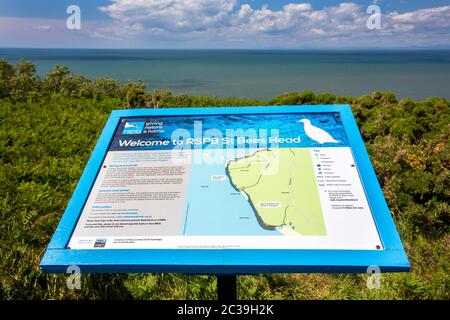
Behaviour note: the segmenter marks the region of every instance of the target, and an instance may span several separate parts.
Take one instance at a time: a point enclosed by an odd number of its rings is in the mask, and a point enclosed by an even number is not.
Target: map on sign
[[[377,250],[383,248],[339,112],[323,112],[318,113],[297,113],[156,116],[121,118],[110,145],[68,245],[69,249],[302,249]]]
[[[313,165],[309,149],[282,149],[277,152],[273,150],[259,150],[252,154],[239,159],[235,159],[229,162],[226,169],[231,183],[235,189],[241,192],[247,199],[262,227],[267,230],[277,230],[286,234],[313,235],[326,235],[324,220],[319,195],[317,191],[315,175],[312,169]],[[284,164],[276,174],[264,174],[274,166],[278,166],[279,162]]]

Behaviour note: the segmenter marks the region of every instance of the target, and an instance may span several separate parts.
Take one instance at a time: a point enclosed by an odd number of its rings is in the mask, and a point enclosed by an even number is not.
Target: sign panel
[[[80,183],[86,190],[77,189],[42,263],[43,270],[58,271],[65,264],[55,256],[74,257],[72,262],[92,272],[119,271],[175,271],[177,267],[186,266],[185,272],[206,273],[251,273],[267,271],[282,272],[321,272],[314,259],[304,260],[309,255],[324,256],[320,264],[334,272],[350,272],[372,265],[398,271],[407,270],[409,264],[372,169],[349,106],[331,106],[134,110],[114,112],[111,117]],[[153,254],[173,254],[167,261],[156,261]],[[79,263],[80,253],[91,256],[95,261]],[[275,258],[289,254],[296,255],[285,264]],[[202,266],[200,257],[209,253],[210,260]],[[396,253],[396,260],[385,260],[386,253]],[[130,259],[120,258],[112,264],[108,259],[125,255]],[[331,253],[335,259],[341,255],[341,261],[327,262]],[[145,260],[135,258],[144,252],[149,254]],[[350,253],[361,261],[345,258]],[[107,255],[103,265],[96,259]],[[243,261],[241,256],[251,254]],[[264,261],[271,253],[272,259]],[[366,256],[376,257],[369,261]]]

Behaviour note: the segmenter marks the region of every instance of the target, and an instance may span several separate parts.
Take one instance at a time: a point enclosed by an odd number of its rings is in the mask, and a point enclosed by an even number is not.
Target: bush
[[[66,78],[70,76],[70,70],[66,67],[56,65],[50,72],[46,74],[43,85],[44,85],[44,90],[51,93],[56,93],[60,92],[64,89],[62,86]]]
[[[141,107],[145,105],[145,90],[147,86],[147,84],[143,82],[128,81],[125,85],[122,90],[125,98],[126,106],[128,108],[132,108]]]
[[[118,98],[122,97],[121,87],[119,81],[111,79],[106,77],[101,77],[103,78],[99,78],[94,81],[94,86],[93,90],[94,96],[96,99],[100,99],[106,97],[113,97]]]
[[[9,97],[11,93],[11,79],[15,76],[15,72],[14,67],[5,60],[1,59],[0,60],[0,98],[2,98]]]
[[[301,93],[299,97],[299,104],[316,104],[316,98],[315,93],[309,90],[306,90],[302,92]]]
[[[276,97],[270,100],[269,103],[271,105],[295,105],[299,104],[300,98],[300,97],[299,93],[295,92],[291,92],[293,93],[286,93],[282,95]]]
[[[336,100],[336,96],[330,93],[321,93],[316,96],[316,98],[315,102],[319,104],[334,104]]]

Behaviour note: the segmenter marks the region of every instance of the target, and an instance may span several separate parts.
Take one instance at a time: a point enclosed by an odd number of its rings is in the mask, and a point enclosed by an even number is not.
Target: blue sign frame
[[[306,106],[231,107],[121,110],[113,111],[107,122],[67,207],[43,257],[40,265],[43,271],[51,273],[65,273],[70,265],[77,265],[83,273],[142,273],[146,272],[163,273],[212,274],[302,273],[366,273],[369,266],[378,266],[382,272],[402,272],[409,271],[410,265],[401,241],[373,169],[363,141],[349,105],[324,105]],[[66,248],[110,145],[121,119],[125,117],[154,116],[257,114],[292,113],[338,112],[341,117],[360,175],[379,235],[383,245],[381,250],[271,250],[257,249],[253,250],[239,249],[212,250],[206,249],[123,249],[77,250]]]

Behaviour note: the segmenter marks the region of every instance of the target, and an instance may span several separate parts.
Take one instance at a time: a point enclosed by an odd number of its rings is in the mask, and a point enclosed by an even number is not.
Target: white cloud
[[[102,11],[106,13],[116,20],[127,23],[139,23],[147,27],[171,31],[183,32],[200,31],[228,24],[230,20],[231,13],[237,4],[235,0],[131,0],[114,0],[112,4],[108,6],[98,8]]]
[[[410,31],[417,30],[415,31],[437,30],[437,29],[449,31],[450,25],[450,6],[445,6],[436,8],[423,9],[411,12],[400,14],[396,12],[391,13],[387,15],[387,18],[394,30],[404,31],[402,27],[405,26],[412,27],[405,30]]]
[[[51,26],[49,25],[43,25],[39,26],[33,26],[32,29],[40,31],[49,31],[51,30]]]
[[[270,44],[292,46],[301,43],[319,44],[330,40],[346,45],[376,45],[380,44],[407,45],[414,37],[416,44],[423,45],[437,41],[441,44],[449,44],[450,26],[450,6],[424,9],[403,13],[382,11],[382,30],[367,30],[366,21],[369,16],[366,12],[367,8],[355,3],[345,2],[335,6],[316,9],[309,3],[290,3],[277,10],[270,9],[267,5],[255,9],[251,3],[240,3],[236,0],[111,0],[112,4],[98,8],[113,19],[112,24],[95,31],[96,36],[116,37],[122,39],[137,37],[165,37],[169,39],[201,40],[206,43],[210,41],[247,40],[254,44]]]

